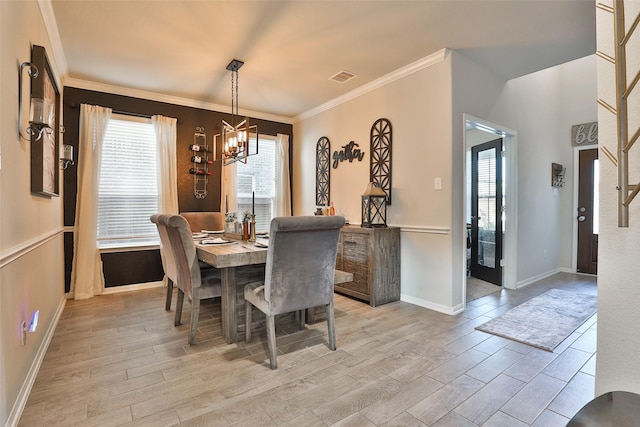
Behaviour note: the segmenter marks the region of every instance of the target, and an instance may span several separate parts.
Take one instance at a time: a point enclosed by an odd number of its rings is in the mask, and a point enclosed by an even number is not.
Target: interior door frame
[[[517,132],[513,130],[463,112],[463,124],[464,128],[463,137],[464,148],[463,153],[463,165],[466,164],[466,157],[467,151],[470,147],[467,142],[467,127],[471,126],[502,137],[506,162],[503,172],[505,183],[504,195],[505,199],[505,222],[504,226],[505,232],[503,242],[503,271],[502,286],[507,289],[517,289],[517,260],[518,202],[517,187],[518,167],[517,144]],[[463,293],[463,303],[466,307],[466,215],[463,214],[460,229],[464,230],[463,239],[459,244],[463,255],[461,268]],[[463,201],[463,212],[469,209],[465,190]],[[467,176],[466,167],[463,167],[463,182],[467,183]]]
[[[579,175],[579,152],[583,150],[595,149],[599,150],[598,145],[594,144],[592,145],[574,147],[573,174],[573,208],[572,212],[573,216],[572,227],[573,232],[572,247],[572,272],[578,274],[584,274],[577,271],[578,234],[578,223],[575,219],[578,215]],[[598,150],[598,155],[601,153]]]

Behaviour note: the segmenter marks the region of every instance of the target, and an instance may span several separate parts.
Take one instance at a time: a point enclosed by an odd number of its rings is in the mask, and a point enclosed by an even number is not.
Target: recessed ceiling
[[[549,1],[454,1],[206,1],[177,1],[51,0],[66,65],[64,81],[71,85],[86,81],[227,106],[231,100],[230,72],[225,67],[234,58],[245,62],[239,73],[239,109],[292,118],[444,48],[454,49],[505,78],[509,79],[595,53],[595,2],[579,0]],[[346,69],[358,76],[339,85],[327,77]]]

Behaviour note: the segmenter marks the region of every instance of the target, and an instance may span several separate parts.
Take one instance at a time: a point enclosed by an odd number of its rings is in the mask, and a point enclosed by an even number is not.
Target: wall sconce
[[[35,136],[36,141],[41,139],[43,132],[53,132],[52,125],[54,114],[54,105],[46,99],[30,96],[30,103],[29,125],[26,129],[26,133],[31,137]],[[22,134],[22,77],[24,68],[28,68],[27,73],[32,80],[39,77],[40,73],[36,65],[30,62],[25,62],[20,65],[18,94],[19,110],[18,120],[19,124],[19,134],[24,140],[30,140]]]
[[[73,146],[65,144],[61,146],[62,151],[61,149],[60,164],[62,168],[66,170],[69,165],[74,165],[73,152]]]
[[[560,164],[552,163],[551,172],[551,185],[556,188],[563,187],[566,168],[565,168]]]

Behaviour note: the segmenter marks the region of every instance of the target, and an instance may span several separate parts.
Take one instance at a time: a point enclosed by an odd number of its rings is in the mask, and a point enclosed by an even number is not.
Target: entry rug
[[[552,289],[540,295],[477,327],[476,329],[546,350],[550,352],[596,312],[596,304],[597,300],[595,296],[580,294],[556,289]]]

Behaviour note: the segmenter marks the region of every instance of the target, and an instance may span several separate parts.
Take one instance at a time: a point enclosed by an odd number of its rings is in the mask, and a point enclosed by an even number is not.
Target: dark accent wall
[[[82,103],[112,108],[113,112],[143,116],[161,115],[177,118],[177,148],[178,201],[180,211],[220,211],[221,162],[215,162],[209,169],[212,173],[209,177],[207,189],[208,193],[206,199],[196,199],[193,190],[193,176],[189,174],[191,152],[188,146],[193,143],[193,138],[196,127],[203,127],[206,133],[208,146],[213,150],[213,135],[220,133],[221,120],[231,121],[231,114],[125,96],[70,87],[65,87],[63,103],[64,143],[74,147],[75,158],[79,159],[81,154],[78,145],[80,107]],[[127,263],[123,264],[120,257],[113,254],[103,254],[103,267],[106,287],[158,280],[158,265],[162,271],[159,251],[146,251],[126,252]],[[64,169],[64,226],[73,226],[75,218],[75,205],[77,189],[77,164]],[[288,124],[251,118],[251,123],[257,124],[259,133],[274,135],[281,133],[290,135],[290,153],[293,146],[292,124]],[[65,236],[65,290],[69,291],[70,281],[71,261],[73,254],[73,232]]]

